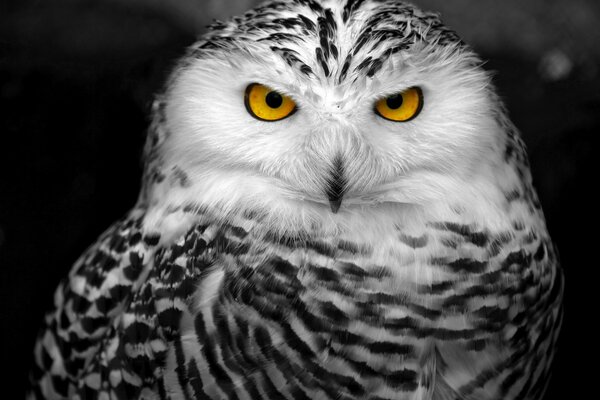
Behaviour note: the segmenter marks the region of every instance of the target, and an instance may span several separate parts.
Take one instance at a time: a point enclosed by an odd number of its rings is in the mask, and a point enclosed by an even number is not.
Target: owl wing
[[[503,398],[526,399],[541,399],[549,379],[551,363],[562,319],[563,275],[553,246],[549,239],[539,237],[532,231],[525,237],[517,235],[512,243],[507,243],[504,251],[499,251],[494,242],[490,243],[489,250],[491,254],[489,263],[498,267],[471,279],[471,285],[455,293],[446,301],[448,306],[467,308],[472,329],[465,332],[466,340],[438,343],[434,360],[436,366],[435,389],[432,396],[433,400],[460,399],[490,399]]]
[[[80,398],[85,398],[86,393],[93,393],[97,396],[105,394],[112,399],[143,399],[170,398],[165,391],[164,374],[167,352],[172,344],[179,339],[182,316],[192,314],[189,309],[201,275],[213,265],[213,258],[216,253],[222,254],[225,249],[214,250],[222,242],[214,240],[217,231],[213,226],[200,224],[195,226],[172,245],[158,250],[155,255],[152,268],[120,319],[105,340],[105,344],[97,354],[79,382],[78,391]]]
[[[46,315],[44,328],[39,334],[34,350],[34,365],[30,376],[31,390],[29,397],[54,399],[72,397],[77,382],[89,367],[123,317],[123,312],[129,305],[134,294],[146,279],[151,266],[153,255],[160,238],[156,235],[143,235],[141,228],[145,210],[138,208],[133,210],[121,220],[112,225],[77,261],[66,279],[61,282],[55,293],[54,300],[55,309]]]

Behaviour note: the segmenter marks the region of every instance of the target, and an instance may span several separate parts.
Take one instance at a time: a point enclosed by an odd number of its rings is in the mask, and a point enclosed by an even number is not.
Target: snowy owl
[[[436,399],[540,399],[546,387],[561,319],[562,275],[531,178],[525,149],[477,55],[434,15],[397,0],[283,0],[270,2],[226,22],[217,22],[183,57],[156,99],[145,151],[145,167],[140,198],[132,211],[106,231],[81,257],[54,294],[55,309],[48,314],[36,344],[30,399]]]

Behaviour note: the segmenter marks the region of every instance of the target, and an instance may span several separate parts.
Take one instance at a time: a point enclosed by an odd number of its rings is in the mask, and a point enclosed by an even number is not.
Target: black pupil
[[[272,91],[267,94],[266,98],[266,102],[268,106],[275,109],[281,106],[283,102],[283,98],[282,97],[279,93]]]
[[[397,109],[402,105],[403,101],[402,95],[401,94],[397,94],[387,98],[386,101],[387,106],[391,109]]]

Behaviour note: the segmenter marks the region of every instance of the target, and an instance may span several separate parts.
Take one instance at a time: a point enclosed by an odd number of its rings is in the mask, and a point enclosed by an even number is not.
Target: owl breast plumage
[[[36,399],[453,399],[541,399],[546,388],[562,315],[562,274],[531,179],[525,150],[476,55],[434,15],[399,1],[341,1],[288,0],[269,2],[241,16],[216,25],[183,56],[155,102],[145,152],[145,168],[140,197],[134,209],[110,228],[81,257],[55,293],[55,309],[48,314],[37,341],[29,397]]]

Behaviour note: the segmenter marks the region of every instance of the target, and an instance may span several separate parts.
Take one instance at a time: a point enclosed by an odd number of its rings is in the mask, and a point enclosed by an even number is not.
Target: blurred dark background
[[[256,0],[128,0],[0,0],[0,273],[0,298],[2,313],[2,359],[9,370],[2,373],[3,398],[22,397],[34,339],[44,312],[51,307],[54,288],[80,254],[106,228],[134,204],[139,189],[141,152],[152,95],[161,85],[171,65],[212,19],[238,14],[255,4]],[[424,8],[440,11],[447,22],[488,61],[486,68],[497,71],[495,82],[528,146],[534,178],[546,214],[549,228],[560,252],[567,282],[565,321],[552,383],[546,399],[580,398],[594,392],[593,367],[587,367],[595,341],[592,335],[595,278],[593,265],[598,265],[588,227],[595,225],[593,182],[598,182],[592,163],[600,127],[600,3],[596,0],[453,0],[414,0]]]

